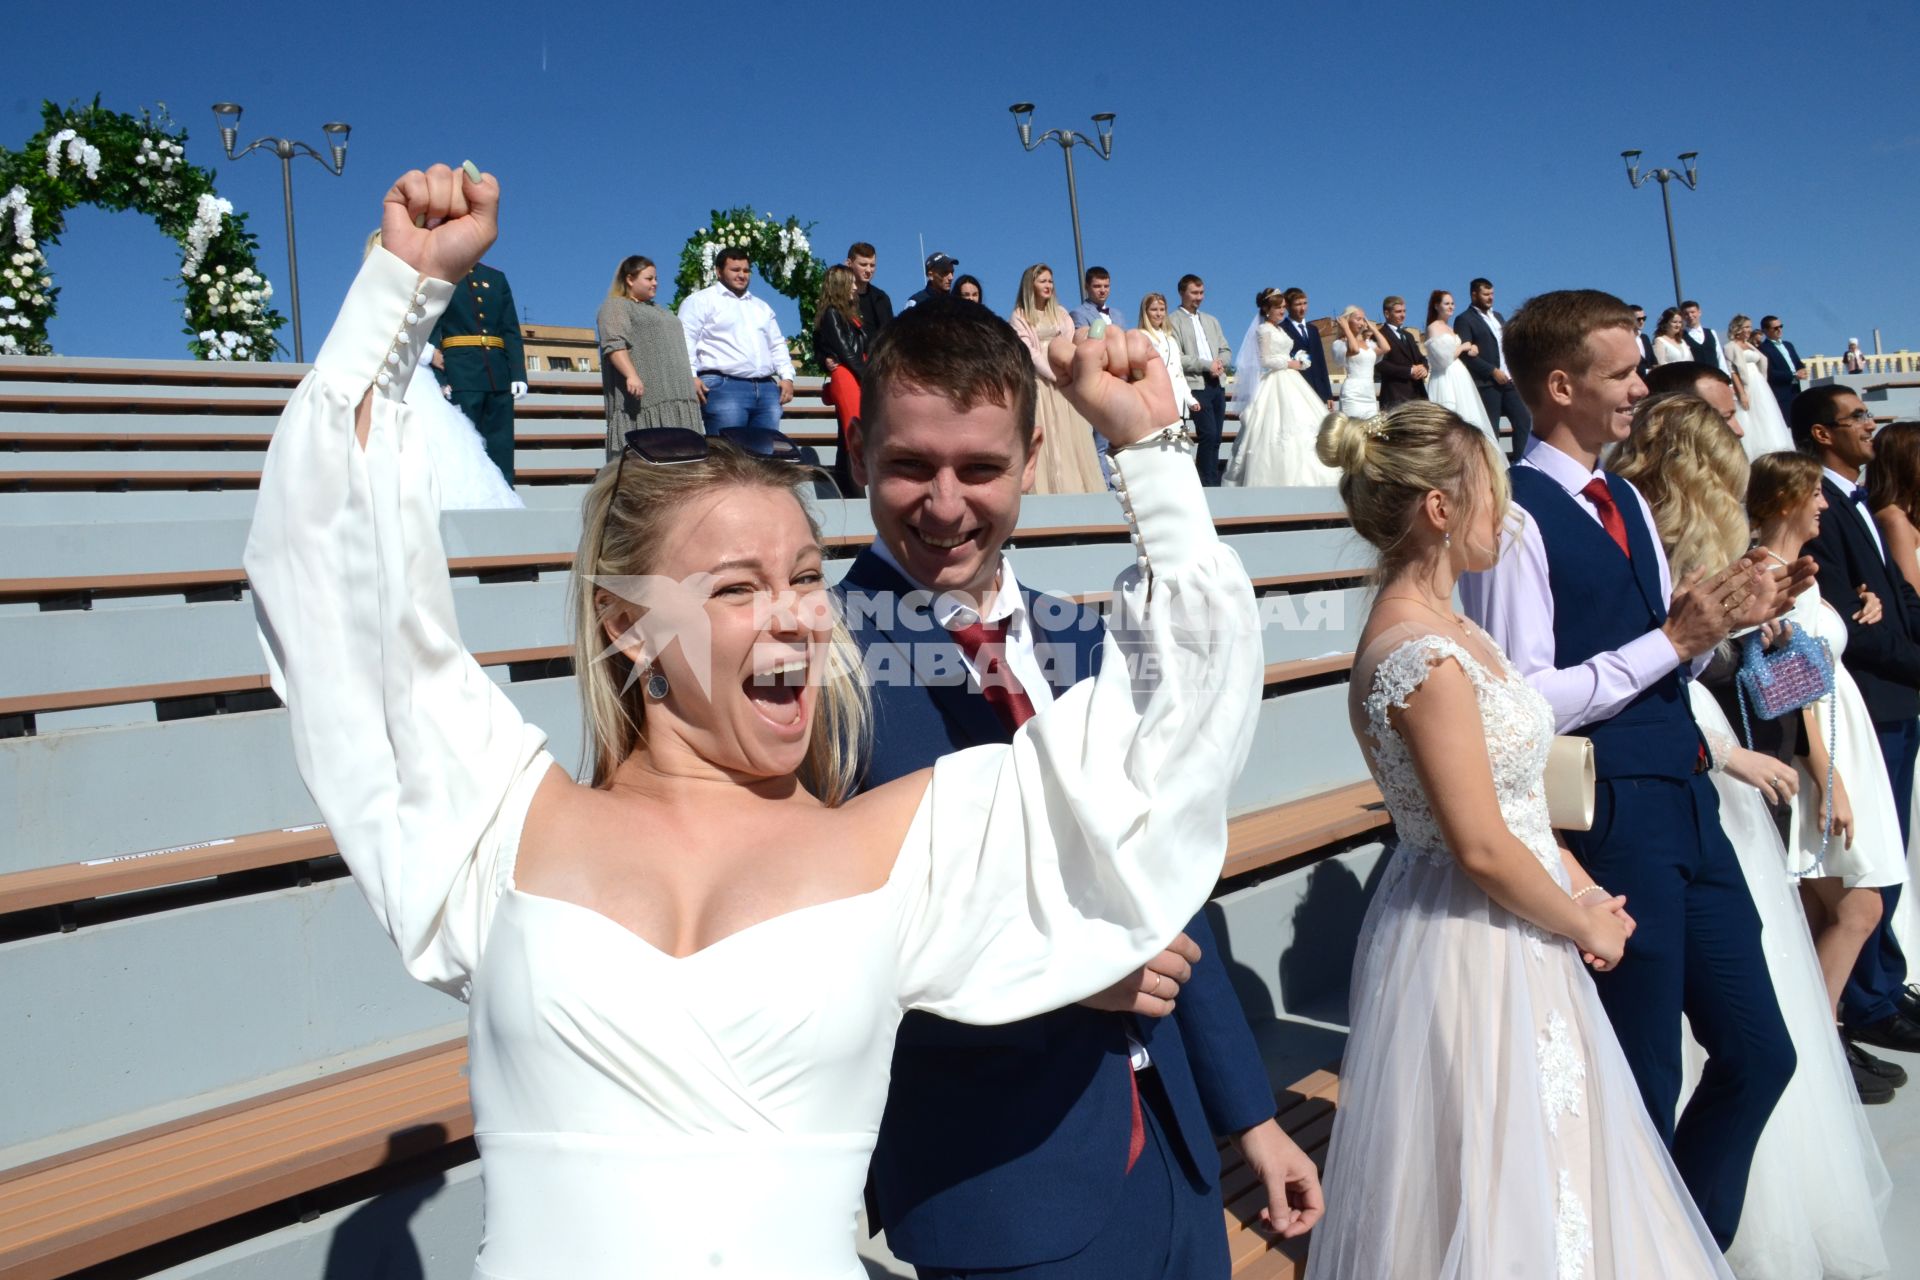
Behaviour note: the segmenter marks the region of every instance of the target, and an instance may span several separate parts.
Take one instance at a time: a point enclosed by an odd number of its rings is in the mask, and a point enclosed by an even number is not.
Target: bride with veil
[[[1271,487],[1336,485],[1340,472],[1320,462],[1314,448],[1326,406],[1301,374],[1309,358],[1278,325],[1286,310],[1282,291],[1267,287],[1256,298],[1257,314],[1238,348],[1242,355],[1235,377],[1231,402],[1240,419],[1234,456],[1223,477],[1226,485]]]

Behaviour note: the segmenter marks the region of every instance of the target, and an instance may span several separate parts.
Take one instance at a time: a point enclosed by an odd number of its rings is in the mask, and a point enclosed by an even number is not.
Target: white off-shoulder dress
[[[1099,991],[1158,952],[1203,903],[1223,865],[1228,790],[1248,751],[1260,696],[1261,659],[1250,584],[1236,556],[1216,539],[1189,455],[1173,445],[1129,450],[1116,460],[1142,556],[1120,577],[1107,663],[1001,745],[963,751],[938,762],[888,880],[877,890],[779,915],[678,959],[589,908],[517,890],[513,863],[529,802],[551,764],[543,738],[462,648],[419,435],[403,398],[415,352],[452,290],[377,249],[361,270],[332,333],[273,434],[246,556],[274,686],[289,705],[298,763],[357,881],[415,977],[470,1001],[471,1097],[484,1177],[485,1233],[474,1275],[491,1280],[733,1277],[859,1280],[854,1218],[884,1101],[895,1028],[908,1008],[978,1024],[1022,1019]],[[372,428],[364,451],[353,438],[354,408],[372,384]]]

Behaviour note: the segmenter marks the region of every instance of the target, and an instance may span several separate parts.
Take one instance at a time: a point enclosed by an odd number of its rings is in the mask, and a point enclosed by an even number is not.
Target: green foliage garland
[[[46,331],[59,293],[46,266],[44,248],[60,243],[67,211],[82,204],[145,214],[182,247],[183,331],[194,356],[207,360],[268,359],[280,348],[274,334],[286,321],[268,305],[273,288],[257,269],[258,240],[246,229],[246,217],[216,195],[211,174],[184,161],[186,131],[168,118],[163,103],[157,116],[143,109],[138,116],[105,110],[97,97],[86,107],[42,103],[43,128],[17,152],[0,148],[0,354],[52,355]]]

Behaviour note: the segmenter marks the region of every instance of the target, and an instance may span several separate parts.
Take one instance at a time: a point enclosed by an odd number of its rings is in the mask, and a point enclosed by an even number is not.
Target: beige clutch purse
[[[1591,829],[1594,819],[1596,773],[1594,747],[1588,738],[1560,734],[1553,739],[1546,762],[1544,782],[1550,825],[1557,830],[1587,831]]]

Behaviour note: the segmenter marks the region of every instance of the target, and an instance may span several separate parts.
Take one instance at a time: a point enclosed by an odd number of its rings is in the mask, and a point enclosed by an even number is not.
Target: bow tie
[[[1868,501],[1868,489],[1864,486],[1857,485],[1850,492],[1848,496],[1855,503],[1865,507]]]

